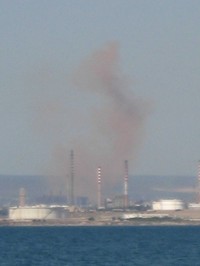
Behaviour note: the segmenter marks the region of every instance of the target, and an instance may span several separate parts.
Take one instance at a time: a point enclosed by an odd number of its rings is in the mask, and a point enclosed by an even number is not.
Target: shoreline
[[[5,226],[69,226],[131,226],[200,226],[200,210],[191,210],[188,209],[180,211],[161,211],[157,212],[153,211],[139,212],[126,211],[122,212],[104,211],[86,212],[72,212],[67,214],[67,217],[52,219],[35,219],[31,218],[27,219],[12,219],[7,216],[0,217],[0,227]]]
[[[172,222],[162,221],[155,222],[149,221],[145,221],[141,220],[140,222],[136,221],[126,222],[119,222],[113,223],[103,222],[83,223],[72,223],[61,221],[56,221],[58,220],[54,221],[1,221],[0,223],[0,227],[21,227],[19,226],[26,227],[132,227],[137,226],[135,227],[152,226],[181,226],[200,226],[200,221],[196,222],[197,221],[185,221],[185,220],[177,222],[173,221]]]

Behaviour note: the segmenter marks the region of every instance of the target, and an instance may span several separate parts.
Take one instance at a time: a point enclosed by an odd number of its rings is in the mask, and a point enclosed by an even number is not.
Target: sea
[[[200,265],[200,226],[67,226],[63,227],[59,226],[40,227],[40,226],[31,227],[27,226],[17,227],[0,227],[0,266],[83,266],[135,266],[139,265],[164,266],[170,266],[174,265],[179,266],[185,265],[190,266]]]

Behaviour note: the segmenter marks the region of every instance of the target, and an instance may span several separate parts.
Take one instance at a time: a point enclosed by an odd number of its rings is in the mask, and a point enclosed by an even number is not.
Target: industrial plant
[[[20,188],[18,196],[18,205],[3,207],[0,213],[0,224],[5,224],[9,225],[18,224],[47,224],[51,225],[55,224],[70,225],[82,225],[93,224],[98,225],[125,224],[156,223],[170,223],[174,224],[179,223],[196,223],[200,224],[200,162],[198,165],[197,184],[198,182],[197,189],[195,190],[197,201],[195,202],[184,202],[183,200],[175,198],[161,198],[157,200],[153,200],[136,202],[129,197],[129,181],[128,160],[124,160],[124,175],[121,180],[122,186],[122,193],[114,196],[105,198],[102,189],[102,174],[103,170],[101,166],[97,167],[96,172],[96,203],[91,204],[87,197],[76,197],[75,194],[76,189],[75,185],[74,156],[74,151],[70,150],[70,168],[68,196],[63,198],[64,202],[60,203],[56,202],[49,204],[42,202],[38,204],[27,204],[27,195],[28,193],[24,187]]]

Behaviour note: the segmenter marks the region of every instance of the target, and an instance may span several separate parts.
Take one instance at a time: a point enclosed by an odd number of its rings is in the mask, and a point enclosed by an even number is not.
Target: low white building
[[[188,206],[189,209],[196,210],[200,210],[200,203],[189,203]]]
[[[162,199],[158,201],[153,201],[152,204],[152,208],[154,211],[158,211],[173,210],[182,210],[184,209],[184,205],[183,201],[176,199]]]
[[[147,213],[124,213],[123,215],[122,213],[122,218],[123,220],[127,220],[139,218],[145,219],[156,218],[166,218],[170,216],[167,214],[163,214]]]

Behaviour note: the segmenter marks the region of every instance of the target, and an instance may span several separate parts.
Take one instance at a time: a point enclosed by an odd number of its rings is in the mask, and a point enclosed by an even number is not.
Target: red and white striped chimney
[[[97,170],[97,181],[98,191],[97,198],[98,196],[97,200],[97,205],[99,210],[101,207],[101,167],[98,167]]]
[[[128,201],[128,160],[125,160],[124,163],[125,172],[124,179],[124,208],[128,208],[128,204],[129,206]]]
[[[128,204],[129,206],[128,201],[128,160],[125,160],[124,163],[124,173],[125,171],[124,176],[124,207],[125,209],[128,208]]]

